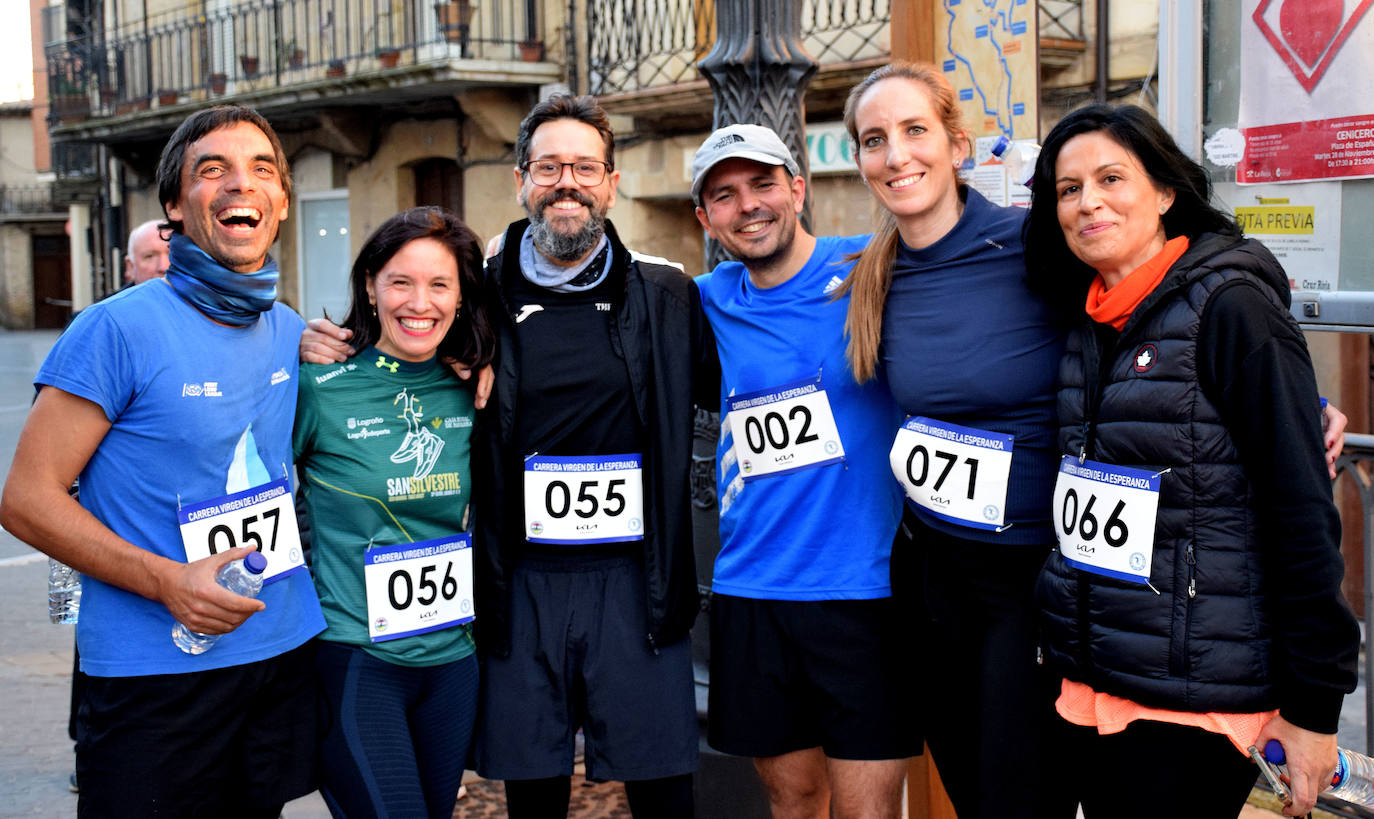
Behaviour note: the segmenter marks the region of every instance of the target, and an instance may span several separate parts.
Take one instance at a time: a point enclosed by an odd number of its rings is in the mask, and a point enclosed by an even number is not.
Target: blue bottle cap
[[[256,551],[249,554],[244,560],[245,568],[250,572],[254,574],[261,574],[267,568],[267,558],[261,553]]]
[[[998,157],[1002,157],[1011,144],[1010,139],[1005,135],[1001,135],[991,148],[991,153]]]
[[[1286,764],[1286,754],[1280,742],[1275,739],[1270,739],[1266,744],[1264,748],[1264,755],[1267,761],[1273,764],[1279,765]]]

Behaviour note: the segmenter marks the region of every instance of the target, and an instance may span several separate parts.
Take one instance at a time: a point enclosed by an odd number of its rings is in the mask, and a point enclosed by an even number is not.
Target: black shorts
[[[819,746],[828,758],[851,760],[903,759],[921,754],[924,738],[917,719],[918,685],[906,671],[911,653],[916,650],[891,598],[871,600],[786,601],[750,599],[716,594],[712,596],[710,616],[711,642],[708,736],[709,745],[726,753],[754,757],[770,757]]]
[[[626,556],[577,560],[524,560],[511,571],[510,656],[483,658],[476,755],[478,774],[489,779],[537,779],[572,774],[576,732],[581,727],[585,741],[585,766],[587,779],[631,781],[659,778],[693,772],[697,769],[699,740],[689,639],[652,650],[649,646],[643,571],[635,560]]]
[[[77,717],[79,725],[76,764],[79,787],[78,816],[87,819],[110,817],[277,817],[286,801],[308,794],[316,788],[317,690],[312,645],[308,643],[285,654],[247,665],[183,674],[119,677],[89,676]]]

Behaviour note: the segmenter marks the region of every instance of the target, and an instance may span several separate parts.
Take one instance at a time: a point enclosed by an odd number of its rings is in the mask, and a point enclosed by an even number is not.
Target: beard
[[[537,198],[523,196],[521,203],[525,209],[531,224],[531,235],[535,248],[548,257],[563,262],[575,262],[583,258],[599,243],[604,231],[606,209],[598,206],[591,197],[577,189],[561,188]],[[545,217],[545,207],[560,199],[572,199],[588,208],[588,218],[569,232],[555,227],[554,223]],[[567,222],[571,220],[558,218],[557,222]]]

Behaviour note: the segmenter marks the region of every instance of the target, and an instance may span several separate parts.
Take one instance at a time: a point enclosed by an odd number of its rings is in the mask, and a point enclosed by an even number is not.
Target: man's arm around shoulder
[[[261,601],[243,597],[220,587],[214,579],[221,566],[248,553],[248,548],[233,549],[188,565],[156,555],[119,537],[69,495],[68,490],[112,426],[98,404],[51,386],[42,389],[25,423],[0,500],[0,525],[22,540],[82,573],[164,604],[175,618],[199,633],[224,633],[238,627],[252,614],[265,608]]]

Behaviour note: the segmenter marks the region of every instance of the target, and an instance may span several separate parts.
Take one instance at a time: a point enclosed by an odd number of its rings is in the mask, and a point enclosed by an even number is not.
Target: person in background
[[[321,793],[336,817],[451,816],[469,748],[477,707],[478,670],[472,633],[471,541],[455,537],[469,529],[471,486],[469,460],[474,414],[472,390],[438,359],[442,354],[485,367],[495,342],[480,302],[480,241],[457,217],[438,207],[420,207],[390,217],[365,241],[350,275],[351,304],[344,322],[360,352],[346,364],[302,365],[294,437],[295,456],[312,529],[313,571],[327,626],[317,641],[317,662],[330,724],[322,745]]]
[[[1321,415],[1314,374],[1302,332],[1291,315],[1288,276],[1262,243],[1242,236],[1233,216],[1212,206],[1207,172],[1184,154],[1154,117],[1139,107],[1098,105],[1071,112],[1047,136],[1037,164],[1025,247],[1033,284],[1078,319],[1059,368],[1058,449],[1062,457],[1053,510],[1060,543],[1040,573],[1036,595],[1043,610],[1044,644],[1051,671],[1064,675],[1057,710],[1068,723],[1065,758],[1076,760],[1076,775],[1068,779],[1089,818],[1156,816],[1157,806],[1120,797],[1141,782],[1139,761],[1149,759],[1147,781],[1164,794],[1193,794],[1170,809],[1178,817],[1237,816],[1257,776],[1245,749],[1278,739],[1286,751],[1292,796],[1286,815],[1308,814],[1336,767],[1336,732],[1343,695],[1355,690],[1360,633],[1341,591],[1340,523],[1321,455]],[[1208,787],[1197,789],[1197,772],[1206,770]]]
[[[123,278],[126,285],[139,284],[152,278],[159,278],[165,275],[169,264],[169,244],[160,231],[161,220],[149,220],[135,227],[130,231],[125,257]]]

